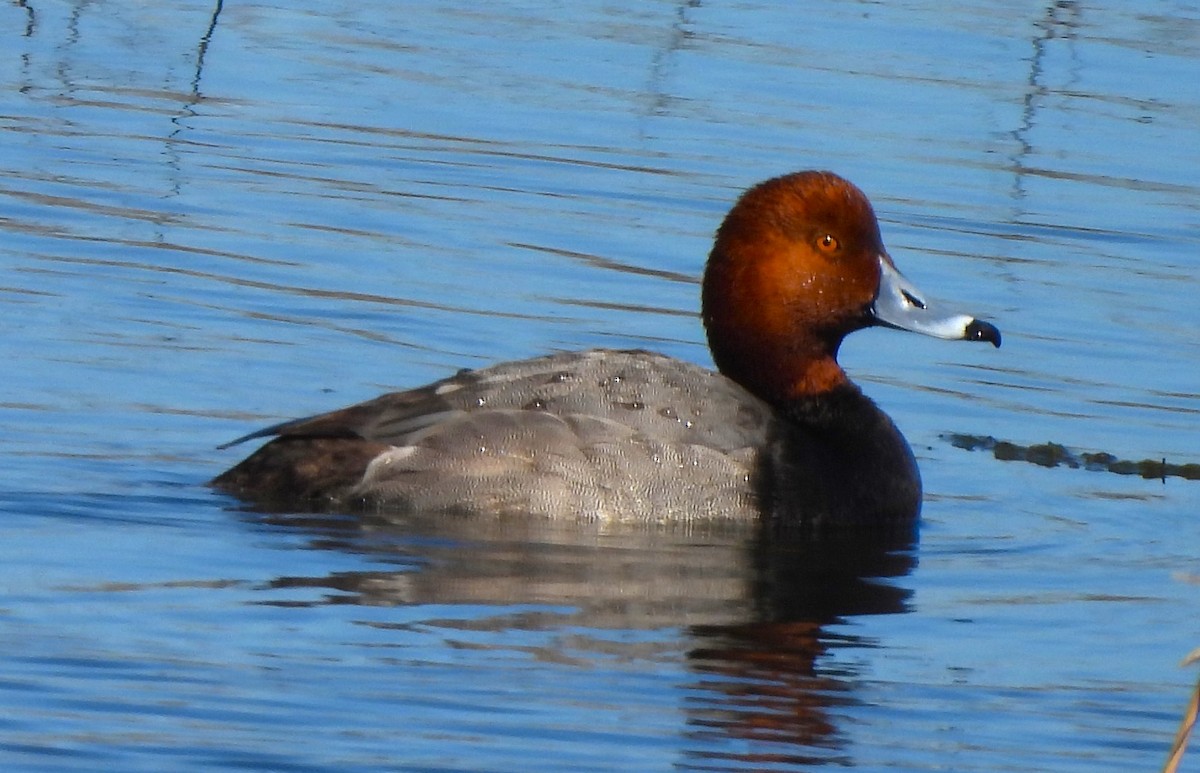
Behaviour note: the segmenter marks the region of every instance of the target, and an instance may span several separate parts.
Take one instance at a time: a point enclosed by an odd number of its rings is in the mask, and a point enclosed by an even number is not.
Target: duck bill
[[[876,324],[952,340],[969,340],[988,341],[998,348],[1001,343],[1000,331],[993,325],[950,309],[944,309],[919,290],[897,270],[888,256],[884,254],[879,259],[881,272],[878,292],[871,309]]]

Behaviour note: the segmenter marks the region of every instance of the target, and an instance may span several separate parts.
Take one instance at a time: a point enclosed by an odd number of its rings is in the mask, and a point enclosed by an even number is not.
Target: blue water
[[[1199,461],[1200,149],[1200,10],[1188,3],[700,3],[213,3],[107,4],[26,0],[0,9],[0,361],[0,761],[6,770],[780,770],[1129,771],[1160,766],[1196,675],[1176,665],[1200,640],[1200,484],[1007,462],[954,447],[941,436],[953,432],[1183,463]],[[807,167],[833,168],[873,198],[891,254],[921,289],[998,322],[1006,338],[1000,351],[869,330],[847,341],[841,362],[898,422],[919,456],[927,491],[920,544],[884,561],[860,562],[733,532],[663,532],[408,523],[388,528],[348,516],[259,515],[202,485],[239,456],[215,446],[268,422],[322,411],[490,362],[589,346],[642,346],[708,364],[697,308],[698,278],[715,224],[740,190],[762,178]]]

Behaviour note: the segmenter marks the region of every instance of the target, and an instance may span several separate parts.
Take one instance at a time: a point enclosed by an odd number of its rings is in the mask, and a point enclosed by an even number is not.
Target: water
[[[0,758],[10,770],[716,770],[773,769],[1126,771],[1160,766],[1195,675],[1176,665],[1200,640],[1200,485],[1008,462],[956,448],[941,435],[959,433],[1180,463],[1197,462],[1200,154],[1194,140],[1200,117],[1200,9],[1181,1],[1146,10],[1122,3],[711,4],[698,2],[428,4],[104,4],[27,0],[0,8],[4,105],[0,108],[1,356],[0,589]],[[1001,351],[870,330],[850,339],[841,360],[905,431],[920,459],[928,491],[920,544],[883,560],[856,559],[736,532],[662,532],[409,523],[390,528],[352,518],[252,514],[201,485],[237,457],[214,447],[266,422],[317,412],[490,362],[588,346],[644,346],[707,363],[697,311],[697,280],[714,226],[739,190],[762,178],[813,165],[837,170],[869,192],[896,260],[918,286],[1001,324]]]

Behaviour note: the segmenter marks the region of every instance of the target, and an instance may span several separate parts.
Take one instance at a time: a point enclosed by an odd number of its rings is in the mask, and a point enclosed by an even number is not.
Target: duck
[[[905,528],[919,519],[922,499],[921,476],[912,450],[892,419],[852,382],[837,360],[845,336],[868,327],[892,328],[947,339],[1002,343],[996,325],[939,305],[902,275],[886,249],[872,204],[858,186],[831,172],[808,169],[756,183],[737,199],[717,230],[701,283],[701,315],[715,370],[646,350],[597,349],[557,353],[458,372],[426,386],[390,393],[341,409],[256,430],[220,447],[267,439],[256,451],[209,482],[214,488],[268,510],[364,511],[396,518],[419,513],[439,517],[524,518],[613,523],[759,522],[821,530]]]

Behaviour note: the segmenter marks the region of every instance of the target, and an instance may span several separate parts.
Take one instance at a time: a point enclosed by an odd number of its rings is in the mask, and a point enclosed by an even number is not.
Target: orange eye
[[[837,251],[840,247],[840,243],[837,238],[830,234],[826,233],[817,240],[817,245],[822,252],[831,253]]]

